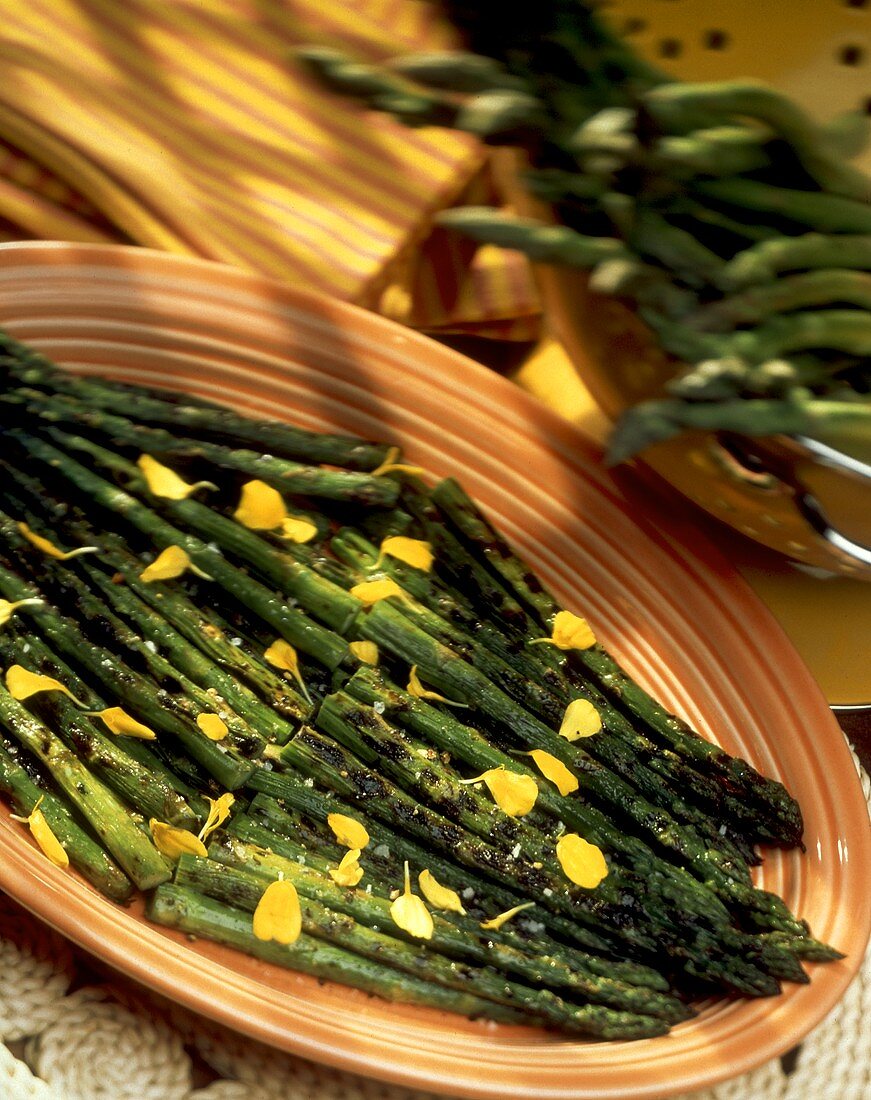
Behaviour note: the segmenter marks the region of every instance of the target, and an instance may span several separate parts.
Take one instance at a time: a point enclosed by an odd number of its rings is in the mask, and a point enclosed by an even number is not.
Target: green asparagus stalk
[[[725,266],[721,274],[720,283],[724,290],[739,290],[749,286],[767,283],[781,272],[825,268],[871,269],[871,235],[807,233],[799,236],[789,237],[780,236],[759,242],[735,255]]]
[[[304,462],[328,464],[353,470],[374,470],[387,459],[388,445],[370,443],[346,436],[305,430],[280,421],[260,420],[241,415],[223,406],[162,392],[159,397],[129,386],[121,388],[115,383],[93,378],[80,378],[62,371],[44,357],[0,331],[0,369],[19,382],[79,398],[86,403],[138,421],[188,429],[188,433],[236,446],[251,445],[266,453]]]
[[[487,207],[468,206],[441,212],[437,220],[444,227],[455,229],[478,241],[521,251],[536,262],[566,264],[572,266],[593,267],[602,261],[627,256],[626,247],[619,241],[613,238],[585,236],[567,227],[550,225],[530,219],[502,213]]]
[[[512,853],[498,850],[436,812],[418,803],[394,783],[368,768],[330,738],[304,727],[282,751],[282,761],[306,769],[316,778],[344,797],[365,805],[367,811],[386,823],[398,820],[404,830],[419,841],[482,874],[535,899],[544,909],[551,909],[578,922],[577,941],[600,951],[609,941],[601,939],[601,929],[607,929],[611,935],[625,938],[644,950],[655,950],[656,944],[626,925],[626,919],[618,919],[619,901],[605,900],[601,894],[572,890],[567,880],[562,882],[543,867],[538,869],[522,852],[512,859]]]
[[[354,917],[303,894],[300,898],[303,933],[398,970],[462,992],[474,989],[475,995],[499,1005],[515,1007],[571,1033],[601,1035],[600,1028],[615,1024],[613,1010],[602,1006],[570,1004],[549,990],[536,989],[494,972],[489,966],[480,967],[451,960],[428,946],[414,946],[391,934],[392,923],[385,906],[384,922],[377,927],[357,922]],[[194,857],[181,856],[174,877],[175,884],[247,911],[254,912],[263,893],[264,883],[262,876],[244,869]],[[647,1017],[637,1016],[640,1032],[649,1026]],[[650,1034],[663,1034],[665,1029],[661,1026],[650,1030]],[[628,1012],[619,1022],[628,1025]]]
[[[436,51],[424,53],[406,54],[390,60],[390,69],[405,77],[433,89],[463,93],[477,93],[497,90],[528,91],[526,84],[490,58],[462,51]]]
[[[409,126],[435,125],[452,126],[456,123],[457,105],[449,98],[431,93],[382,68],[357,62],[339,50],[326,47],[306,47],[295,50],[295,56],[331,91],[352,97],[371,109],[389,112]]]
[[[55,562],[48,566],[44,566],[44,560],[31,554],[27,563],[31,574],[45,592],[50,593],[59,601],[72,602],[87,633],[90,628],[100,638],[112,640],[129,664],[140,668],[158,685],[175,696],[178,708],[189,714],[195,723],[203,714],[219,713],[227,728],[227,735],[221,746],[228,754],[252,758],[259,756],[267,744],[265,738],[228,704],[210,684],[206,691],[187,675],[177,660],[169,660],[158,650],[157,643],[138,633],[112,612],[107,604],[75,570]],[[105,594],[124,605],[123,594],[109,586]],[[164,647],[169,651],[170,643],[165,630],[159,636]],[[79,568],[93,578],[93,573],[80,563]]]
[[[145,426],[100,408],[94,408],[68,395],[47,395],[31,388],[8,390],[2,400],[13,407],[20,406],[28,413],[49,423],[70,424],[98,431],[120,444],[137,448],[140,453],[208,462],[219,468],[237,471],[267,482],[285,493],[322,498],[365,507],[390,506],[397,499],[398,485],[389,478],[373,477],[365,473],[306,465],[252,450],[227,447],[221,444],[175,436],[166,429]]]
[[[609,442],[607,461],[613,465],[629,459],[647,447],[674,437],[684,430],[710,430],[736,432],[753,438],[779,434],[798,435],[826,440],[837,433],[848,433],[852,440],[871,438],[871,401],[844,387],[836,396],[816,398],[807,390],[799,390],[787,401],[773,398],[743,399],[712,403],[683,401],[676,398],[644,402],[629,410],[618,424]],[[780,837],[767,837],[774,842],[793,843],[794,832]]]
[[[509,851],[513,860],[522,855],[549,870],[556,877],[550,891],[556,894],[567,887],[554,859],[553,841],[528,826],[527,819],[506,822],[485,800],[471,798],[454,779],[433,750],[403,740],[372,710],[354,706],[342,692],[324,700],[318,716],[318,724],[365,762],[379,762],[382,773],[391,777],[405,790],[414,791],[446,816],[470,831]],[[599,900],[606,903],[619,899],[625,903],[632,894],[649,912],[655,905],[648,878],[636,880],[612,861],[608,879],[595,890]],[[778,976],[805,981],[805,974],[791,956],[768,950],[774,964],[779,967]],[[679,918],[673,932],[686,940],[692,926],[690,916],[685,910]],[[644,948],[637,934],[630,935],[625,921],[618,935]],[[669,914],[660,914],[658,924],[669,927]]]
[[[155,508],[168,512],[171,517],[190,527],[228,552],[252,565],[307,610],[319,616],[333,629],[344,630],[359,608],[359,601],[311,571],[246,527],[191,499],[173,500],[151,494],[140,470],[121,456],[83,439],[53,432],[54,436],[73,449],[82,451],[109,469],[122,476],[129,489],[148,498]],[[396,483],[389,482],[395,495]]]
[[[66,695],[58,691],[34,696],[32,709],[94,773],[129,806],[144,815],[187,829],[200,825],[199,815],[162,775],[129,755],[123,745],[102,731],[98,725],[99,719],[91,719]],[[7,665],[16,664],[59,680],[78,698],[83,685],[78,677],[70,677],[65,666],[57,660],[42,640],[33,633],[15,635],[4,631],[0,638],[0,655]],[[95,709],[103,710],[100,703]]]
[[[290,725],[234,677],[212,661],[171,627],[168,622],[123,585],[115,583],[98,568],[82,562],[79,567],[101,591],[116,612],[129,620],[142,634],[146,647],[150,641],[173,667],[211,695],[216,692],[215,704],[220,708],[224,701],[258,735],[270,741],[284,743],[294,733],[294,727]]]
[[[103,685],[109,697],[127,705],[140,721],[158,731],[162,731],[177,739],[184,747],[224,788],[231,789],[240,785],[250,774],[254,765],[231,748],[221,748],[205,736],[188,712],[171,693],[148,680],[119,659],[115,653],[86,639],[78,623],[48,606],[33,608],[33,618],[48,643],[73,662],[83,667]],[[6,568],[0,568],[0,592],[9,600],[38,597],[39,591]],[[21,539],[11,520],[0,512],[0,536],[13,545]]]
[[[151,894],[146,909],[149,918],[160,924],[236,948],[261,960],[378,995],[389,1001],[423,1005],[475,1018],[484,1017],[509,1023],[529,1023],[530,1017],[522,1011],[488,1002],[471,992],[461,993],[394,970],[303,933],[295,943],[288,945],[258,939],[253,935],[251,915],[237,908],[225,905],[185,888],[165,883]]]
[[[141,889],[146,890],[170,878],[169,865],[153,845],[150,838],[133,819],[122,804],[105,785],[100,782],[51,730],[36,719],[0,685],[0,722],[17,742],[33,753],[48,771],[72,804],[85,818],[96,835],[129,878]]]
[[[161,548],[177,545],[185,549],[196,566],[213,578],[218,585],[235,598],[241,600],[291,644],[331,668],[336,668],[348,653],[347,643],[335,633],[317,624],[226,559],[221,551],[171,525],[135,498],[94,473],[49,443],[26,434],[10,430],[7,435],[19,442],[26,452],[69,480],[76,489],[101,507],[118,515],[148,536]]]
[[[601,957],[563,953],[571,962],[544,953],[544,945],[531,948],[506,931],[501,937],[481,930],[477,922],[467,915],[451,912],[448,919],[433,911],[433,947],[446,956],[494,967],[539,986],[566,991],[567,995],[616,1008],[656,1016],[672,1022],[687,1018],[691,1010],[663,991],[664,982],[658,974],[638,964],[619,964]],[[281,876],[292,881],[300,893],[352,917],[363,925],[390,928],[388,892],[375,893],[370,883],[358,889],[338,886],[328,875],[329,861],[300,848],[304,864],[228,834],[209,845],[209,859],[246,870],[270,881]],[[620,977],[608,972],[616,968]]]
[[[543,106],[536,98],[523,91],[503,87],[482,91],[461,102],[415,84],[388,70],[356,62],[339,51],[323,47],[309,47],[297,51],[297,55],[330,90],[352,96],[369,108],[389,112],[409,126],[434,125],[449,126],[475,135],[485,141],[499,144],[521,142],[525,134],[534,135],[548,121]]]
[[[651,257],[673,272],[689,286],[699,288],[709,284],[722,267],[723,259],[685,230],[668,222],[665,218],[653,212],[644,210],[637,213],[629,239],[630,244],[643,256]]]
[[[727,204],[729,207],[788,218],[802,228],[827,233],[866,234],[871,232],[871,211],[867,203],[826,193],[788,189],[751,179],[737,177],[732,179],[696,181],[692,189],[703,197]],[[719,280],[713,285],[720,285]]]
[[[558,725],[564,708],[573,698],[584,697],[595,706],[603,720],[603,737],[615,732],[631,751],[629,782],[639,785],[647,796],[699,829],[734,862],[736,876],[744,877],[741,865],[758,861],[748,844],[721,836],[718,820],[733,821],[735,808],[729,795],[715,782],[688,767],[675,753],[659,748],[632,727],[604,695],[588,683],[581,688],[566,677],[560,664],[537,659],[542,647],[517,646],[500,630],[496,620],[488,621],[459,602],[450,591],[438,585],[432,575],[413,568],[387,555],[383,556],[357,532],[342,530],[330,541],[331,548],[343,560],[366,576],[383,571],[415,598],[403,603],[403,613],[432,637],[453,648],[521,702],[528,696],[535,714]],[[515,678],[505,682],[502,665],[481,653],[482,646],[522,678],[522,683],[538,687],[521,689]],[[704,805],[712,817],[683,803],[683,795]],[[611,745],[602,756],[595,751],[602,738],[590,743],[596,757],[608,764]],[[415,601],[420,601],[433,615],[425,615]],[[544,709],[536,706],[541,699],[549,701]]]
[[[770,138],[770,131],[735,125],[722,125],[675,135],[666,135],[655,140],[652,146],[651,169],[661,171],[678,179],[704,175],[714,176],[739,175],[765,168],[769,163],[769,155],[763,146]]]
[[[367,814],[366,827],[372,842],[367,848],[367,860],[378,860],[374,867],[383,879],[401,877],[403,860],[408,860],[411,865],[428,868],[440,882],[460,892],[470,910],[475,907],[467,900],[470,895],[491,908],[487,913],[481,911],[482,919],[515,907],[529,898],[473,871],[445,856],[425,839],[423,846],[399,830],[405,826],[395,818],[388,824],[381,815],[374,818]],[[268,828],[281,835],[298,836],[300,827],[299,814],[322,828],[314,834],[320,849],[329,844],[332,836],[326,825],[327,814],[332,813],[359,816],[360,811],[353,802],[333,793],[324,793],[289,771],[273,772],[258,770],[248,783],[252,790],[264,793],[271,804],[252,802],[252,814],[262,813]],[[613,957],[615,952],[607,929],[593,934],[573,920],[542,910],[539,916],[542,922],[565,941],[586,952]],[[240,831],[238,818],[234,818],[228,827],[231,832],[253,842],[281,849],[262,835]],[[458,834],[456,827],[447,823],[446,839]],[[309,764],[302,751],[299,756],[300,770]],[[274,799],[281,799],[285,810],[277,803]],[[298,812],[296,820],[287,812]]]
[[[595,706],[604,725],[600,735],[587,743],[593,756],[634,786],[653,803],[661,806],[678,820],[692,825],[714,846],[722,849],[734,876],[750,881],[744,866],[748,856],[719,831],[717,820],[685,799],[683,794],[723,810],[724,792],[676,758],[656,749],[650,740],[635,732],[622,714],[595,687],[554,681],[543,687],[541,670],[533,659],[524,660],[531,649],[517,651],[494,626],[463,615],[462,609],[445,596],[434,596],[428,576],[385,557],[385,571],[401,584],[407,580],[422,593],[429,591],[428,604],[439,606],[438,614],[407,597],[400,609],[410,622],[475,666],[487,678],[548,725],[559,727],[566,706],[576,698],[584,698]],[[346,558],[351,557],[351,548],[345,543]]]
[[[831,305],[835,303],[849,303],[866,311],[871,309],[871,274],[844,269],[823,269],[784,277],[768,285],[754,286],[744,291],[705,305],[682,317],[682,323],[696,330],[706,332],[731,332],[736,326],[757,324],[777,314],[800,309]],[[827,346],[833,346],[828,331],[825,336]]]
[[[682,984],[708,991],[725,989],[747,996],[765,996],[777,992],[779,986],[760,957],[760,944],[750,939],[736,942],[726,929],[727,952],[719,941],[724,929],[715,937],[683,920],[676,940],[656,955],[656,961],[680,969]],[[339,799],[326,798],[316,790],[296,784],[288,774],[258,773],[253,779],[257,786],[272,791],[293,809],[288,812],[270,797],[256,796],[249,811],[266,826],[266,831],[248,822],[245,815],[236,815],[227,827],[232,834],[252,843],[267,846],[291,859],[297,857],[296,843],[284,841],[283,837],[307,835],[313,824],[330,812],[359,813]],[[439,855],[431,846],[426,849],[367,816],[367,827],[373,839],[365,854],[365,863],[381,881],[400,880],[403,859],[416,866],[427,866],[439,880],[460,891],[465,905],[487,915],[495,908],[518,905],[519,895],[480,878],[472,878],[473,887],[457,865]],[[570,944],[583,943],[577,923],[544,909],[536,910],[541,924]],[[777,947],[775,962],[788,964],[791,977],[804,976],[800,966],[782,947]],[[317,828],[305,842],[317,851],[324,845],[324,835],[332,837],[325,825]],[[659,920],[659,909],[651,894],[645,901],[643,919]],[[523,923],[512,922],[510,926],[525,937],[529,934]],[[609,959],[607,973],[616,978],[619,964]],[[586,949],[600,954],[610,949],[587,942]],[[625,947],[613,949],[625,958]],[[555,939],[546,950],[557,951]],[[584,965],[590,964],[590,955],[584,953]],[[666,927],[659,928],[660,935],[667,938]],[[503,936],[506,930],[492,934]]]
[[[588,742],[590,754],[635,787],[654,804],[663,807],[677,820],[689,824],[705,837],[710,845],[723,851],[723,867],[736,877],[749,883],[744,854],[727,838],[720,835],[718,823],[701,809],[684,799],[684,792],[691,791],[697,799],[703,796],[719,810],[723,793],[675,757],[667,757],[646,738],[634,731],[624,716],[594,687],[568,684],[542,686],[535,663],[522,661],[521,655],[495,654],[487,643],[496,628],[487,633],[478,622],[469,626],[476,631],[474,637],[460,629],[453,613],[444,617],[407,598],[400,609],[408,620],[470,663],[522,706],[550,726],[558,728],[567,704],[580,697],[590,702],[599,713],[603,726],[599,736]],[[394,577],[398,571],[388,560],[386,571]],[[416,570],[405,568],[401,575],[406,578]],[[499,646],[500,650],[512,649],[503,642]]]
[[[22,816],[28,816],[38,804],[51,830],[67,854],[71,864],[87,881],[107,897],[122,904],[129,902],[133,887],[130,880],[100,845],[75,821],[68,803],[60,796],[36,784],[23,766],[10,755],[7,746],[0,741],[0,790],[12,802],[17,813]]]
[[[662,946],[676,946],[667,915],[658,912],[652,893],[643,891],[634,893],[621,889],[622,873],[612,865],[609,877],[592,893],[571,889],[558,876],[545,884],[547,869],[524,863],[522,853],[511,859],[480,845],[474,837],[462,831],[447,832],[445,820],[405,797],[395,786],[360,765],[349,753],[338,752],[338,746],[304,729],[284,751],[286,760],[305,761],[316,776],[336,790],[359,801],[361,790],[366,789],[365,803],[372,811],[374,791],[380,790],[390,808],[388,813],[398,816],[407,831],[507,885],[517,882],[523,890],[539,898],[543,908],[583,922],[585,937],[597,927],[613,929],[612,934],[631,947],[643,951],[650,934],[659,934]],[[723,979],[720,970],[723,959],[710,953],[717,942],[704,930],[696,930],[692,943],[687,943],[686,917],[680,930],[680,952],[699,977]],[[786,952],[771,951],[776,967],[792,979],[805,980],[804,972]],[[776,907],[777,898],[751,898],[768,918]],[[777,914],[779,928],[798,927],[787,912]],[[640,913],[655,914],[655,918],[643,925]],[[740,969],[743,956],[740,952],[730,963]],[[721,929],[719,939],[724,942],[727,938]],[[705,947],[698,951],[700,940]]]
[[[267,707],[269,718],[259,709],[255,727],[279,742],[286,740],[297,726],[309,717],[312,706],[295,687],[262,661],[258,661],[241,645],[216,623],[216,616],[198,605],[172,583],[140,580],[142,563],[132,555],[125,553],[121,543],[102,532],[100,557],[114,572],[114,577],[123,580],[123,585],[201,653],[212,669],[222,673],[221,682],[226,686],[225,677],[246,688]],[[86,529],[79,528],[80,537],[94,537],[85,534]]]
[[[619,815],[633,821],[643,836],[682,862],[728,902],[745,908],[754,919],[804,936],[806,929],[798,924],[781,900],[736,881],[720,865],[719,853],[705,844],[693,831],[676,823],[665,811],[653,806],[630,786],[592,758],[578,743],[570,744],[516,704],[470,664],[411,625],[388,600],[382,600],[359,621],[360,635],[419,668],[423,678],[450,697],[479,709],[494,719],[513,741],[525,748],[543,748],[564,762],[578,776],[580,787]]]
[[[787,140],[807,171],[823,189],[847,198],[867,202],[871,194],[868,177],[831,152],[827,135],[796,104],[767,85],[752,80],[698,84],[674,82],[648,91],[643,101],[656,121],[666,128],[683,125],[695,118],[699,111],[712,112],[724,117],[747,117],[762,121]]]
[[[370,706],[341,691],[336,691],[326,697],[318,709],[315,726],[332,737],[362,762],[376,766],[381,774],[461,826],[507,852],[518,850],[531,862],[540,862],[553,870],[553,824],[534,810],[520,819],[501,813],[491,798],[484,795],[472,785],[462,783],[462,775],[448,763],[440,758],[434,749],[415,740],[392,725]]]
[[[627,675],[605,649],[597,644],[587,649],[572,651],[572,660],[602,692],[660,738],[675,752],[692,762],[694,766],[725,775],[737,794],[743,796],[751,808],[765,810],[775,831],[761,834],[760,839],[773,839],[790,844],[799,843],[801,836],[801,816],[797,805],[780,783],[760,776],[746,761],[728,756],[722,749],[698,736],[682,720],[670,714]],[[446,479],[432,492],[433,499],[460,532],[473,553],[487,564],[531,611],[545,628],[551,629],[560,606],[492,527],[474,503],[454,480]],[[741,828],[759,828],[755,813],[750,821],[740,816],[734,823]]]
[[[577,799],[557,796],[520,757],[509,756],[496,749],[479,733],[421,699],[416,699],[387,682],[378,671],[363,667],[346,684],[348,693],[361,700],[380,707],[390,720],[417,734],[428,744],[466,763],[477,771],[500,766],[536,777],[539,783],[538,808],[609,852],[611,866],[623,865],[634,871],[651,904],[658,904],[666,913],[674,911],[686,937],[692,926],[721,929],[731,919],[721,901],[685,872],[662,860],[648,847],[620,828],[590,805]],[[776,976],[790,980],[803,980],[803,974],[792,958],[777,958],[770,953],[766,965],[773,966]],[[734,949],[757,953],[763,946],[763,937],[757,936]]]
[[[664,861],[649,847],[619,827],[599,810],[585,800],[557,796],[526,761],[524,756],[511,755],[495,747],[480,732],[461,722],[455,716],[401,690],[391,683],[377,670],[361,667],[345,684],[348,693],[364,702],[382,707],[385,715],[438,749],[460,760],[479,773],[494,767],[506,767],[534,777],[539,783],[538,808],[578,832],[591,842],[611,852],[649,882],[671,882],[680,910],[718,925],[728,922],[729,915],[722,903],[712,896],[702,899],[699,893],[702,886],[683,871]]]

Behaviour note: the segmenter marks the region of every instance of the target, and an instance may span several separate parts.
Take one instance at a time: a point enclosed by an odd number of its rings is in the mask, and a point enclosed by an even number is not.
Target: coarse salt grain
[[[373,709],[376,713],[380,715],[384,713],[386,708],[385,704],[380,701],[376,701],[373,705]]]

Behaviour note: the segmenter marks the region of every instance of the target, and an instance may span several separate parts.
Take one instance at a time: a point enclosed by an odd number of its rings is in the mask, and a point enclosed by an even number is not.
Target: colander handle
[[[815,497],[804,489],[796,478],[795,485],[797,506],[813,529],[834,548],[857,563],[866,567],[871,566],[871,548],[850,539],[831,525]],[[852,475],[871,481],[871,465],[811,437],[795,436],[796,442],[824,463]]]
[[[810,527],[848,562],[861,567],[864,572],[871,568],[871,548],[848,537],[831,524],[818,500],[802,482],[791,461],[772,461],[772,456],[755,454],[750,439],[723,432],[719,439],[732,459],[743,465],[749,478],[758,478],[764,473],[775,477],[792,490],[796,507]],[[820,462],[848,474],[871,482],[871,465],[815,439],[797,435],[790,438]]]
[[[847,537],[829,523],[815,497],[807,492],[797,492],[795,499],[797,507],[810,526],[838,552],[866,568],[871,567],[871,549]]]

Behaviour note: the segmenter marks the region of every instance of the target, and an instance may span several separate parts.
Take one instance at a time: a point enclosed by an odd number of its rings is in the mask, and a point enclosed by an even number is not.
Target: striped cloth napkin
[[[131,243],[219,260],[340,297],[420,328],[524,340],[536,335],[538,304],[525,261],[517,253],[473,245],[433,225],[434,213],[458,202],[495,200],[482,148],[466,136],[432,128],[412,131],[323,91],[292,58],[297,44],[337,45],[367,62],[414,50],[450,48],[454,41],[435,4],[404,0],[0,0],[3,32],[0,38],[0,239],[34,238]]]

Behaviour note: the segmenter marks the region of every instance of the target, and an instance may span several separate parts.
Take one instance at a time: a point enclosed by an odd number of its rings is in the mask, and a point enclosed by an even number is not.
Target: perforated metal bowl
[[[786,92],[817,117],[828,118],[857,107],[871,114],[871,0],[649,0],[612,0],[601,7],[618,31],[664,68],[687,80],[759,77]],[[760,440],[697,432],[649,449],[644,460],[689,498],[730,526],[789,557],[837,572],[871,579],[871,455],[835,439],[825,446],[809,439],[782,437]],[[566,269],[540,268],[540,284],[550,322],[592,394],[607,415],[616,418],[629,405],[658,394],[676,366],[657,349],[647,328],[622,304],[590,294],[583,275]],[[871,154],[858,162],[871,172]]]

